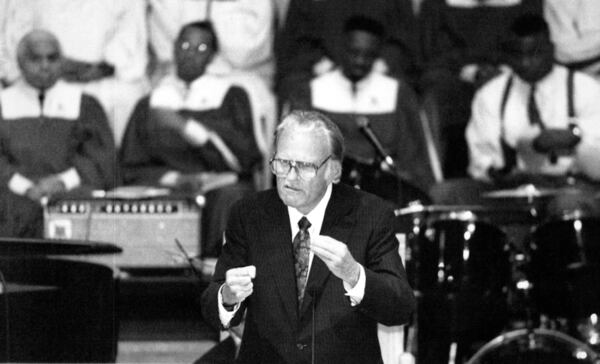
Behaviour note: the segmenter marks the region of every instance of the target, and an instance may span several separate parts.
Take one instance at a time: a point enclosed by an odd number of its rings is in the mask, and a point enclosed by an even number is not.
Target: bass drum
[[[600,313],[600,293],[598,289],[600,285],[600,218],[586,216],[577,212],[566,215],[558,220],[554,220],[541,225],[534,231],[530,249],[531,258],[530,273],[533,283],[534,298],[541,312],[553,318],[558,317],[577,319]]]
[[[507,292],[510,281],[510,254],[506,236],[499,228],[487,222],[478,220],[476,215],[470,211],[456,211],[429,217],[421,228],[417,237],[410,242],[412,263],[407,265],[408,276],[415,279],[410,282],[418,295],[417,314],[417,344],[419,361],[423,363],[447,363],[450,343],[457,342],[456,354],[459,362],[471,356],[475,349],[502,332],[508,320]]]
[[[422,228],[415,244],[411,247],[416,264],[416,280],[413,287],[420,292],[424,293],[441,290],[450,293],[473,292],[482,297],[486,297],[495,294],[502,297],[510,281],[510,272],[509,253],[506,236],[499,228],[485,221],[479,221],[475,215],[469,211],[456,211],[431,217]]]
[[[495,338],[481,348],[466,364],[572,364],[596,364],[600,363],[599,355],[583,343],[561,332],[543,329],[537,329],[530,332],[524,328],[503,334]]]

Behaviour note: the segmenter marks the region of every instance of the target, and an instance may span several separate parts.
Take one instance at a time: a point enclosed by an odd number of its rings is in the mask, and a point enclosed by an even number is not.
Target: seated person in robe
[[[353,16],[344,25],[344,53],[339,65],[332,70],[311,80],[308,84],[301,85],[294,92],[289,103],[290,109],[315,109],[327,115],[340,127],[347,145],[343,181],[369,191],[389,200],[402,204],[416,198],[424,198],[413,188],[399,188],[399,184],[425,189],[433,183],[433,173],[427,153],[427,148],[423,131],[418,112],[418,102],[412,89],[403,81],[380,73],[373,69],[374,62],[379,57],[386,38],[383,26],[373,19],[361,16]],[[367,135],[369,129],[381,145],[383,154],[379,152]],[[381,168],[384,153],[393,159],[395,167],[385,166]]]
[[[113,138],[105,113],[96,99],[82,92],[79,88],[67,84],[60,79],[63,58],[60,45],[56,37],[47,31],[35,30],[25,35],[18,44],[18,63],[23,77],[0,93],[0,236],[15,237],[43,237],[42,203],[57,194],[83,186],[101,189],[110,189],[115,183],[115,154]]]
[[[218,41],[212,26],[209,22],[202,21],[184,25],[175,42],[174,53],[177,74],[166,76],[150,94],[139,101],[129,122],[120,152],[120,160],[125,184],[151,185],[168,187],[185,192],[205,195],[206,203],[202,216],[202,237],[201,256],[206,257],[217,257],[222,243],[222,235],[230,206],[245,194],[253,189],[252,180],[253,170],[262,159],[254,138],[251,109],[246,92],[225,79],[204,73],[218,48]]]

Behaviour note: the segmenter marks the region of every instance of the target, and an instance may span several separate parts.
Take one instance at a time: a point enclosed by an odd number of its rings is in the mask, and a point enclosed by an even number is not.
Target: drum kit
[[[406,234],[406,267],[408,276],[418,298],[418,308],[415,323],[418,363],[516,364],[526,363],[600,363],[600,218],[579,210],[565,211],[558,217],[547,213],[539,202],[562,191],[555,189],[539,189],[531,184],[514,189],[493,191],[482,194],[492,204],[459,206],[414,204],[397,210],[398,230]]]

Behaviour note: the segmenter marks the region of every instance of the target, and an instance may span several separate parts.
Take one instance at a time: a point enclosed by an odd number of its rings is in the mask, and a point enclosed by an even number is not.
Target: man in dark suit
[[[405,323],[414,309],[415,301],[399,255],[393,229],[393,212],[386,202],[374,196],[337,183],[342,173],[343,138],[337,126],[325,116],[316,112],[296,111],[285,117],[277,129],[271,169],[277,178],[277,189],[261,192],[238,202],[232,210],[225,235],[226,240],[211,283],[202,295],[202,308],[205,318],[214,325],[223,328],[237,325],[245,315],[245,328],[238,359],[242,363],[373,363],[382,362],[377,336],[377,324],[398,325]]]

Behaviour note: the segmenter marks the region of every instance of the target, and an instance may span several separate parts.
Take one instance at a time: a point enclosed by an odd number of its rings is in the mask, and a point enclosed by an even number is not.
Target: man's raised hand
[[[223,304],[230,306],[240,303],[253,293],[253,285],[252,281],[256,275],[256,267],[252,265],[249,266],[241,267],[229,269],[226,273],[226,279],[222,291]]]
[[[359,264],[353,257],[345,244],[328,236],[320,235],[315,237],[311,237],[311,249],[315,255],[322,260],[333,274],[347,283],[353,288],[359,280],[360,268]]]

